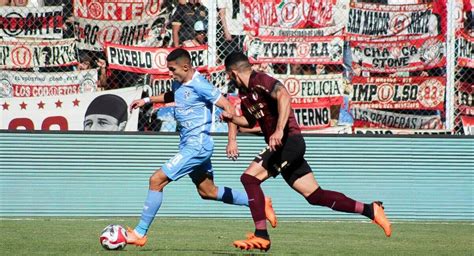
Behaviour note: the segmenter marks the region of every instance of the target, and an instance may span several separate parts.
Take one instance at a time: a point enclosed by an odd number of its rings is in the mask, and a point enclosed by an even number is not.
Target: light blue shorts
[[[168,178],[174,181],[179,179],[185,175],[193,173],[208,174],[212,175],[212,164],[211,162],[212,150],[207,150],[202,147],[190,146],[185,146],[173,157],[170,159],[161,167],[164,172]]]

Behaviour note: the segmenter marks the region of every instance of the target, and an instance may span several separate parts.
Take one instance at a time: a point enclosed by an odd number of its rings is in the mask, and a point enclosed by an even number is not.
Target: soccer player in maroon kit
[[[312,205],[325,206],[337,211],[360,214],[369,218],[383,229],[388,238],[391,234],[391,224],[385,215],[382,203],[377,201],[367,204],[356,201],[338,192],[322,189],[317,183],[310,167],[304,157],[305,151],[305,142],[290,105],[291,97],[283,84],[265,73],[253,71],[246,55],[240,52],[233,52],[225,60],[226,71],[230,79],[236,83],[239,89],[239,96],[241,100],[241,105],[244,115],[237,116],[227,112],[222,112],[222,118],[227,121],[243,127],[253,127],[258,122],[264,135],[267,146],[262,152],[258,154],[241,176],[241,181],[248,196],[251,213],[255,226],[255,233],[247,235],[247,239],[234,241],[234,246],[244,250],[257,249],[268,251],[271,244],[266,224],[265,209],[265,197],[260,185],[264,181],[270,177],[276,177],[280,173],[289,186],[302,195]],[[238,154],[237,143],[228,143],[227,152],[228,158],[235,158]],[[232,134],[228,137],[236,138],[236,134]]]

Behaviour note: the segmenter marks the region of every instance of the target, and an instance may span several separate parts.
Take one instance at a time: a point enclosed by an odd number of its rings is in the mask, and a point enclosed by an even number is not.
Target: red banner
[[[162,0],[99,0],[101,1],[93,0],[73,0],[73,9],[75,17],[99,20],[112,20],[121,21],[139,19],[145,17],[158,15],[161,10]]]
[[[259,31],[259,27],[266,26],[286,28],[315,28],[331,26],[334,24],[334,20],[335,11],[341,11],[334,8],[337,0],[322,0],[318,1],[302,0],[241,0],[244,7],[244,30],[251,31],[254,35],[258,35]]]
[[[474,37],[472,37],[468,35],[462,31],[457,31],[456,43],[455,46],[458,63],[459,66],[464,67],[474,68]]]
[[[330,107],[334,104],[328,99],[320,99],[316,102],[310,103],[292,103],[291,105],[294,111],[295,116],[297,121],[299,125],[302,130],[308,130],[326,128],[331,125],[331,111]]]
[[[387,72],[389,73],[403,71],[412,71],[429,69],[446,65],[445,45],[441,36],[422,39],[415,39],[391,42],[380,41],[374,42],[351,41],[350,44],[353,58],[353,62],[361,66],[365,70],[372,72]]]
[[[474,135],[474,116],[461,116],[462,123],[463,127],[464,134],[467,135]]]
[[[404,78],[400,77],[354,77],[352,83],[353,89],[351,102],[351,106],[364,108],[385,109],[433,109],[442,110],[444,107],[444,103],[446,82],[444,77],[408,77]]]

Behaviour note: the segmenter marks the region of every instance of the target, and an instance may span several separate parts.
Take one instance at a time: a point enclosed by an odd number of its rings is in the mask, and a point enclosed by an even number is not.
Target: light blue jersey
[[[220,91],[209,83],[203,76],[196,72],[191,81],[181,84],[175,81],[173,84],[174,100],[176,105],[175,110],[175,117],[180,135],[179,152],[162,166],[163,171],[171,180],[176,180],[196,170],[212,172],[212,167],[210,159],[213,149],[214,144],[210,133],[212,121],[212,106],[218,101],[221,96]]]
[[[180,134],[180,149],[184,146],[189,144],[196,145],[201,145],[208,149],[213,149],[213,141],[210,135],[212,120],[212,106],[218,101],[221,96],[220,91],[209,83],[204,77],[197,72],[195,72],[191,81],[183,84],[174,81],[173,85],[174,97],[176,106],[175,109],[175,116]]]

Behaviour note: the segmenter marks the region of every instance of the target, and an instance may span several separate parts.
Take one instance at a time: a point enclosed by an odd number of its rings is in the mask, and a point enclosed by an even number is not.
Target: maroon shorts
[[[289,136],[280,148],[276,151],[270,151],[268,146],[254,158],[254,162],[260,163],[261,161],[263,167],[268,171],[271,176],[276,177],[280,173],[287,183],[291,186],[299,178],[307,174],[312,172],[311,168],[304,157],[306,147],[304,139],[302,135],[295,135],[293,136]]]

